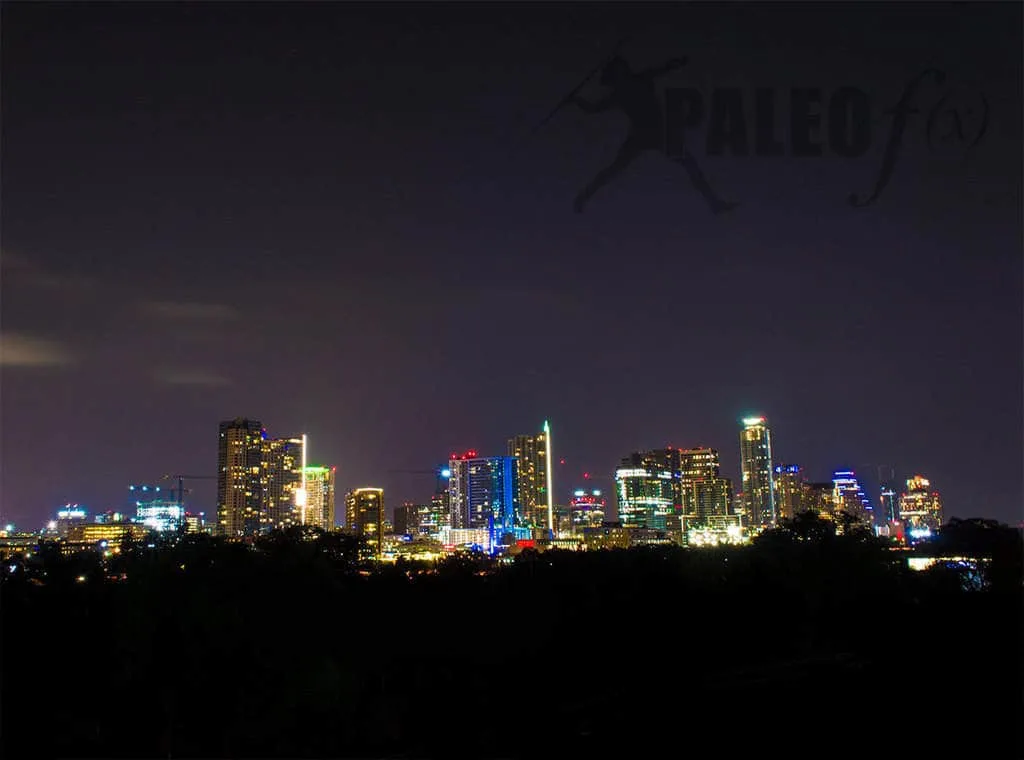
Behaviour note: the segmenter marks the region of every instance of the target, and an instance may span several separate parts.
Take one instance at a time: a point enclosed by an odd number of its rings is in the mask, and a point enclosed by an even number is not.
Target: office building
[[[545,420],[542,432],[536,434],[516,436],[508,440],[507,455],[516,459],[517,502],[524,522],[533,527],[553,529],[553,461],[551,457],[551,433],[549,424]]]
[[[920,475],[916,475],[906,481],[906,491],[899,496],[899,515],[904,527],[904,534],[913,539],[928,537],[941,527],[943,520],[941,497],[937,491],[932,490],[930,481]]]
[[[492,531],[486,528],[451,528],[447,527],[441,530],[439,539],[443,547],[447,550],[464,550],[479,551],[490,553],[494,547]]]
[[[716,476],[692,481],[688,487],[691,496],[693,509],[692,520],[693,525],[706,527],[711,525],[719,518],[723,518],[733,514],[732,503],[732,480]],[[692,513],[687,513],[689,518]]]
[[[69,545],[79,548],[97,548],[114,550],[121,547],[124,542],[130,540],[139,540],[145,537],[149,530],[147,526],[140,524],[123,522],[125,523],[94,524],[81,524],[73,526],[69,532],[67,537]]]
[[[894,489],[890,486],[883,484],[880,489],[879,499],[880,503],[880,514],[890,525],[900,521],[899,498]]]
[[[87,517],[87,510],[83,507],[77,504],[66,504],[57,511],[57,519],[53,527],[59,537],[67,537],[72,528],[86,523]]]
[[[107,511],[95,514],[92,521],[97,524],[104,524],[125,522],[126,520],[125,514],[121,512],[113,510],[107,510]]]
[[[775,524],[776,516],[774,497],[771,435],[766,419],[762,417],[749,417],[742,420],[743,426],[740,432],[740,456],[742,477],[743,509],[745,525],[754,530],[769,528]]]
[[[260,529],[263,496],[262,473],[263,444],[266,435],[259,421],[240,418],[220,423],[218,450],[217,529],[219,535],[233,537],[256,534]]]
[[[394,533],[397,535],[414,535],[418,534],[419,528],[419,518],[420,512],[428,505],[418,505],[410,502],[406,502],[394,508],[393,523]]]
[[[800,511],[811,511],[816,513],[822,518],[833,519],[834,502],[833,498],[834,484],[830,482],[803,482],[801,488]]]
[[[416,520],[416,530],[418,536],[433,539],[437,539],[443,529],[451,527],[451,517],[446,484],[443,492],[432,495],[429,503],[419,505]],[[448,471],[446,466],[444,471]]]
[[[775,466],[774,471],[775,505],[778,519],[791,519],[797,514],[805,510],[803,503],[804,485],[806,481],[802,468],[798,465],[779,464]]]
[[[205,523],[205,512],[193,513],[186,512],[184,516],[185,531],[190,534],[197,533],[204,533],[208,532],[209,526]]]
[[[569,505],[571,527],[570,530],[572,534],[580,534],[584,528],[601,528],[606,518],[606,501],[600,490],[594,489],[589,492],[583,489],[576,489]]]
[[[877,481],[879,488],[879,510],[878,519],[891,525],[899,521],[899,497],[896,488],[896,468],[892,465],[879,465],[877,469]]]
[[[862,524],[869,526],[873,524],[873,509],[853,471],[835,471],[833,475],[833,510],[836,514],[843,513],[852,517]]]
[[[175,532],[182,528],[184,513],[180,500],[173,491],[163,490],[158,486],[139,484],[129,485],[130,495],[133,501],[136,515],[135,521],[146,526],[150,529],[159,532]],[[117,522],[115,513],[108,522]]]
[[[518,493],[518,471],[516,458],[512,456],[479,457],[474,450],[450,459],[448,466],[450,476],[448,483],[451,523],[452,529],[488,530],[491,534],[491,547],[505,544],[507,535],[517,536],[517,529],[523,529],[525,525],[516,500]]]
[[[262,443],[261,476],[261,530],[265,531],[288,528],[295,525],[304,524],[308,492],[305,485],[306,436],[284,438],[264,439]]]
[[[351,533],[365,539],[373,555],[379,557],[383,547],[384,525],[385,520],[384,491],[380,488],[365,487],[355,489],[347,493],[345,498],[346,510],[346,529]]]
[[[336,467],[329,467],[306,465],[305,470],[305,508],[303,516],[303,524],[320,528],[326,531],[334,530],[336,526],[335,489]]]
[[[677,512],[685,516],[687,526],[702,526],[707,524],[711,516],[730,514],[732,485],[730,480],[720,476],[720,456],[717,450],[705,447],[684,449],[667,450],[667,462],[675,468],[674,474],[678,480]]]
[[[615,473],[618,519],[624,528],[642,528],[662,531],[676,527],[670,523],[675,520],[676,506],[680,499],[678,481],[673,472],[671,457],[660,451],[648,452],[636,452],[624,458]]]

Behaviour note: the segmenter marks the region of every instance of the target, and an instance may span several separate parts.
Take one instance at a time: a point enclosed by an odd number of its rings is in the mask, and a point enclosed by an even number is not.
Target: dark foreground
[[[966,590],[979,583],[947,568],[915,573],[870,539],[778,535],[741,550],[691,551],[663,549],[522,555],[513,566],[483,576],[474,561],[448,562],[435,574],[407,573],[408,565],[364,577],[342,543],[279,539],[258,552],[201,538],[169,549],[131,551],[108,570],[128,577],[111,583],[94,560],[44,558],[44,586],[13,572],[3,585],[3,757],[592,757],[874,756],[1019,758],[1022,752],[1021,595],[1018,536],[1004,532],[981,590]]]

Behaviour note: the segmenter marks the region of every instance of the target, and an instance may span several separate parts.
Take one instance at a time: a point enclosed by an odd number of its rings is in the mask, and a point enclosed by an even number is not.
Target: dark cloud
[[[225,387],[232,384],[231,380],[224,376],[215,372],[198,369],[186,370],[166,369],[156,371],[155,376],[158,382],[167,385],[208,387]]]
[[[75,363],[75,357],[72,351],[58,341],[51,340],[23,333],[5,332],[0,334],[0,364],[5,368],[43,368],[66,367]]]

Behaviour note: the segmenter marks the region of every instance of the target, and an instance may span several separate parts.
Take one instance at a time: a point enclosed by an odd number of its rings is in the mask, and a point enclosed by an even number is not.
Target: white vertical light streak
[[[306,525],[306,509],[307,495],[306,488],[307,484],[306,479],[307,453],[307,434],[302,434],[302,463],[301,486],[302,497],[301,512],[301,524]]]
[[[544,426],[546,453],[546,479],[547,501],[548,527],[550,531],[554,532],[553,507],[553,466],[551,440],[551,433],[549,423],[545,419]]]

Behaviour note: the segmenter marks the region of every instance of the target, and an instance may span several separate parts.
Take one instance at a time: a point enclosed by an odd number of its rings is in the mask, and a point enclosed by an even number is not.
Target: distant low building
[[[67,504],[58,510],[57,517],[54,527],[57,535],[61,537],[67,537],[71,528],[85,523],[87,519],[87,512],[85,508],[77,504]]]
[[[0,539],[0,560],[5,560],[17,556],[24,556],[33,554],[37,550],[39,539],[37,535],[31,533],[5,532]]]
[[[486,528],[445,528],[441,530],[440,539],[441,544],[448,550],[455,550],[473,547],[489,553],[492,547],[491,542],[492,532]]]
[[[70,530],[66,541],[62,546],[63,553],[99,548],[112,550],[120,548],[126,540],[141,540],[152,530],[144,524],[124,522],[122,523],[88,524],[75,526]]]

